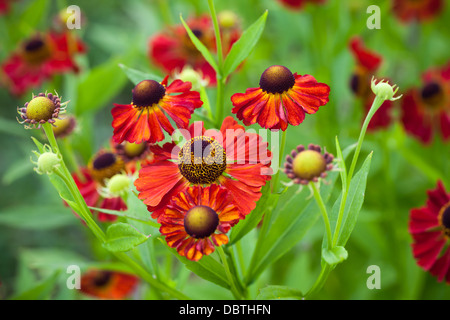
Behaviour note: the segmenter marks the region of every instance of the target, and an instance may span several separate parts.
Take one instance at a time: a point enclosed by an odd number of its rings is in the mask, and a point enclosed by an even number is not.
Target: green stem
[[[220,245],[218,248],[217,246],[217,252],[218,252],[225,270],[225,272],[227,276],[231,291],[236,299],[242,299],[242,296],[237,289],[227,261],[227,259],[223,249]]]
[[[278,183],[279,181],[279,177],[281,169],[281,164],[283,160],[284,152],[286,144],[287,131],[283,131],[282,135],[280,148],[279,152],[278,165],[278,170],[274,178],[272,186],[272,192],[277,192]]]
[[[314,197],[317,203],[322,214],[325,225],[327,237],[328,250],[329,249],[333,248],[332,241],[332,235],[330,223],[328,216],[327,210],[320,193],[317,188],[314,182],[311,181],[310,184],[314,194]]]
[[[349,171],[347,177],[347,182],[346,186],[343,186],[343,192],[336,224],[333,239],[333,246],[336,246],[339,236],[339,234],[342,223],[345,207],[350,185],[356,166],[364,138],[369,124],[372,118],[375,113],[381,106],[385,100],[377,96],[376,96],[362,126],[358,140],[356,148]]]
[[[331,266],[325,263],[326,264],[322,266],[320,275],[319,276],[316,280],[316,281],[309,291],[306,293],[304,297],[308,297],[308,296],[312,295],[321,290],[327,279],[329,275],[332,270]]]
[[[357,162],[362,145],[368,126],[372,118],[375,113],[383,103],[385,100],[381,98],[378,96],[376,96],[369,111],[369,112],[366,117],[361,130],[356,149],[352,161],[348,175],[347,182],[347,188],[349,187]]]
[[[218,60],[218,69],[216,72],[217,86],[216,109],[216,122],[219,128],[223,120],[224,106],[224,85],[227,79],[223,77],[223,65],[224,59],[223,55],[222,42],[219,24],[214,4],[214,0],[208,0],[208,3],[213,23],[216,41],[217,54]]]

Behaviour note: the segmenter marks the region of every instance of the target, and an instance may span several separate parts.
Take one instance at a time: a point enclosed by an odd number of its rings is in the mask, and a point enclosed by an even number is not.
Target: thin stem
[[[272,192],[276,192],[277,190],[280,172],[281,170],[281,164],[283,160],[283,157],[286,144],[287,131],[283,131],[282,135],[280,148],[279,153],[278,166],[278,170],[274,178],[273,184],[272,187]]]
[[[375,113],[383,103],[385,99],[383,99],[378,96],[376,96],[369,111],[369,112],[366,117],[361,130],[356,149],[352,161],[348,175],[347,182],[347,188],[348,188],[352,178],[355,169],[364,138],[369,124],[372,118]]]
[[[235,297],[235,298],[239,299],[243,298],[237,289],[232,275],[223,249],[220,245],[218,248],[217,246],[217,251],[219,254],[227,276],[230,286],[231,291]]]
[[[224,85],[226,81],[226,78],[223,78],[223,65],[224,59],[223,55],[222,42],[219,24],[214,4],[214,0],[208,0],[208,3],[213,23],[216,41],[217,52],[218,62],[218,69],[216,72],[217,86],[216,109],[216,122],[219,127],[223,119],[224,105]]]
[[[342,223],[345,207],[350,185],[356,166],[362,145],[368,126],[372,118],[376,111],[380,108],[384,101],[385,100],[377,96],[376,96],[362,126],[358,140],[357,145],[347,177],[347,183],[344,189],[343,187],[343,192],[336,224],[333,239],[333,246],[337,245],[340,230]]]
[[[309,291],[306,293],[304,297],[307,297],[321,290],[321,289],[325,283],[332,269],[331,265],[326,264],[321,268],[321,272],[316,280],[316,281]]]
[[[311,181],[310,184],[314,194],[314,197],[317,203],[322,214],[325,225],[327,235],[327,239],[328,249],[329,249],[333,248],[332,243],[332,235],[330,223],[328,216],[327,210],[319,191],[318,190],[314,182]]]

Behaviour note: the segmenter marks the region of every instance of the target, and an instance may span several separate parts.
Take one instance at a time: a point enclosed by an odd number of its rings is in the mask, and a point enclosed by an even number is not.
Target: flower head
[[[371,88],[374,94],[384,100],[388,100],[393,101],[400,99],[402,95],[395,97],[394,96],[397,92],[399,88],[395,85],[391,85],[386,81],[382,80],[377,83],[375,78],[373,76],[371,83]]]
[[[44,144],[44,152],[40,153],[34,152],[38,158],[37,162],[33,161],[31,162],[37,166],[33,169],[39,174],[51,174],[61,166],[62,160],[61,155],[57,154],[53,152],[50,146]]]
[[[139,282],[136,276],[115,271],[99,270],[92,269],[85,273],[81,276],[80,291],[85,294],[96,298],[108,300],[121,300],[127,298],[136,289]]]
[[[296,126],[303,122],[305,118],[305,113],[312,114],[316,113],[320,107],[328,103],[330,90],[329,86],[323,83],[318,83],[315,78],[310,75],[302,75],[293,74],[286,66],[275,65],[266,69],[261,76],[258,88],[248,88],[245,93],[236,93],[231,98],[233,106],[232,112],[247,126],[257,123],[267,129],[280,129],[285,131],[289,124]]]
[[[433,19],[440,14],[443,10],[444,4],[444,0],[393,0],[392,5],[392,10],[394,14],[401,22],[406,23],[414,21],[423,22],[428,21]]]
[[[191,91],[191,83],[179,80],[175,80],[168,86],[168,76],[160,83],[153,80],[146,80],[142,81],[136,85],[132,92],[132,102],[127,105],[114,104],[115,106],[112,110],[114,134],[113,138],[116,143],[121,143],[125,141],[139,144],[146,141],[153,143],[160,141],[164,139],[164,134],[163,130],[171,134],[174,130],[166,114],[174,121],[179,128],[186,128],[195,109],[200,107],[203,103],[200,99],[199,93],[195,91]]]
[[[220,185],[229,191],[232,201],[239,209],[244,216],[252,211],[261,196],[261,189],[271,177],[271,153],[267,149],[267,145],[258,134],[248,133],[231,117],[227,117],[224,121],[220,130],[205,130],[202,122],[196,122],[185,132],[186,140],[181,148],[173,143],[168,143],[161,147],[156,145],[151,147],[157,161],[143,166],[135,183],[139,196],[153,213],[151,217],[158,218],[162,213],[164,208],[172,197],[191,186],[204,185],[202,186]]]
[[[207,187],[197,186],[188,188],[181,193],[175,196],[167,206],[160,220],[161,225],[160,230],[161,234],[165,237],[169,246],[176,249],[179,254],[191,260],[196,261],[200,260],[204,255],[208,255],[215,251],[215,247],[228,243],[228,238],[225,234],[243,217],[236,205],[232,203],[232,198],[227,190],[217,185],[211,185]]]
[[[59,33],[55,32],[50,32],[43,34],[37,34],[22,43],[19,49],[15,52],[5,61],[1,65],[0,70],[4,73],[3,82],[13,95],[23,95],[28,89],[38,87],[44,81],[49,79],[54,75],[72,71],[77,73],[79,69],[73,58],[77,53],[84,53],[86,49],[84,44],[70,33],[66,32]]]
[[[447,284],[450,284],[450,249],[448,245],[450,240],[450,193],[446,192],[443,183],[439,181],[435,190],[427,191],[428,199],[424,207],[411,210],[410,214],[409,231],[411,233],[413,240],[412,248],[414,256],[419,266],[428,271],[440,281],[445,280]]]
[[[410,134],[426,144],[430,143],[434,135],[439,131],[444,141],[450,139],[450,63],[442,68],[433,68],[424,73],[423,77],[422,86],[418,88],[412,88],[407,91],[401,105],[402,114],[401,115],[401,120],[406,131]]]
[[[55,121],[52,126],[53,132],[56,138],[64,138],[72,134],[75,129],[77,124],[76,119],[74,116],[70,115],[65,115],[58,118],[56,118]]]
[[[51,93],[41,93],[36,96],[33,95],[32,99],[28,102],[26,102],[23,108],[18,108],[18,112],[22,120],[24,120],[19,123],[25,124],[25,128],[29,129],[34,128],[40,128],[43,124],[48,123],[54,124],[58,118],[60,113],[65,112],[65,109],[68,102],[61,104],[61,100],[59,96]]]
[[[332,162],[335,157],[327,152],[322,153],[322,148],[319,146],[310,144],[307,149],[302,145],[297,146],[286,158],[285,168],[284,171],[286,174],[294,183],[306,185],[310,182],[318,182],[320,178],[325,178],[327,175],[327,171],[333,170],[333,166]]]

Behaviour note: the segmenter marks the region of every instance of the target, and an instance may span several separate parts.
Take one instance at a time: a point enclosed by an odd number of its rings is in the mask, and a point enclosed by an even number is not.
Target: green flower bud
[[[398,96],[399,97],[394,97],[398,90],[398,86],[396,89],[396,85],[390,85],[387,80],[385,83],[383,79],[377,85],[376,80],[373,76],[371,83],[371,88],[375,95],[376,95],[384,100],[387,100],[394,101],[400,98],[401,98],[402,95]]]

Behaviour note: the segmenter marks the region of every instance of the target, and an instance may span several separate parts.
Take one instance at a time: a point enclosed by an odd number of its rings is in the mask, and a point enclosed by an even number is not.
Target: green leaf
[[[128,251],[139,245],[147,240],[149,236],[148,237],[142,234],[132,226],[128,224],[124,223],[117,223],[108,227],[106,233],[107,241],[103,245],[104,248],[112,252],[123,252]]]
[[[5,173],[2,178],[2,183],[6,185],[8,185],[21,178],[33,172],[33,168],[34,166],[30,159],[24,158],[26,159],[20,159],[15,162],[9,167],[7,169]]]
[[[134,69],[128,67],[122,64],[119,64],[119,66],[123,71],[131,82],[135,85],[144,80],[155,80],[159,82],[163,81],[161,76],[146,72],[144,72]]]
[[[244,220],[240,221],[237,225],[233,227],[230,236],[230,246],[238,241],[255,227],[258,225],[266,211],[272,209],[265,204],[276,205],[277,199],[278,201],[279,194],[271,194],[269,182],[261,189],[262,195],[258,201],[256,207]]]
[[[197,37],[192,31],[186,23],[180,13],[180,19],[190,38],[194,45],[200,52],[206,60],[213,68],[216,72],[219,72],[219,69],[215,60],[211,53],[210,53],[208,49]]]
[[[267,9],[256,22],[255,22],[244,31],[238,41],[236,41],[233,45],[224,62],[223,78],[225,78],[237,68],[250,54],[252,50],[256,45],[260,38],[263,32],[268,14]]]
[[[365,160],[361,168],[351,181],[344,211],[341,229],[338,238],[337,245],[341,246],[345,246],[355,226],[364,201],[367,179],[370,168],[371,161],[373,153],[370,153]],[[334,211],[333,221],[336,221],[338,212]],[[337,201],[341,202],[341,197],[339,197]],[[334,206],[338,208],[340,206]]]
[[[214,283],[224,288],[229,289],[228,279],[225,272],[223,265],[211,256],[204,256],[198,261],[192,261],[178,254],[176,250],[167,246],[167,243],[163,239],[159,238],[161,242],[165,244],[179,261],[183,263],[186,267],[200,277],[206,280]]]
[[[331,266],[335,265],[342,262],[348,258],[348,253],[346,249],[341,246],[337,246],[329,250],[326,248],[322,248],[322,258]]]
[[[29,133],[26,131],[29,131],[23,128],[25,127],[17,122],[19,121],[14,120],[10,120],[0,117],[0,132],[10,135],[14,135],[18,137],[29,137]]]
[[[256,298],[256,300],[264,300],[287,299],[301,299],[303,298],[303,294],[299,290],[291,288],[284,286],[279,286],[271,285],[264,288],[262,288]]]
[[[25,33],[28,34],[35,32],[36,28],[41,22],[46,20],[46,13],[48,9],[48,5],[51,3],[47,0],[36,0],[27,5],[25,10],[17,21],[20,22],[20,25]]]
[[[335,139],[336,144],[337,158],[339,162],[339,166],[342,184],[342,185],[344,189],[347,185],[347,171],[345,162],[339,142],[337,135]]]
[[[42,300],[49,299],[51,293],[57,282],[60,271],[55,271],[52,275],[31,289],[25,292],[13,297],[12,300]]]
[[[127,79],[126,75],[122,72],[118,72],[119,66],[118,68],[119,62],[123,60],[122,59],[112,59],[92,69],[84,79],[79,83],[78,90],[78,96],[75,110],[77,115],[87,112],[94,112],[101,108],[112,99],[123,87],[126,83]]]

